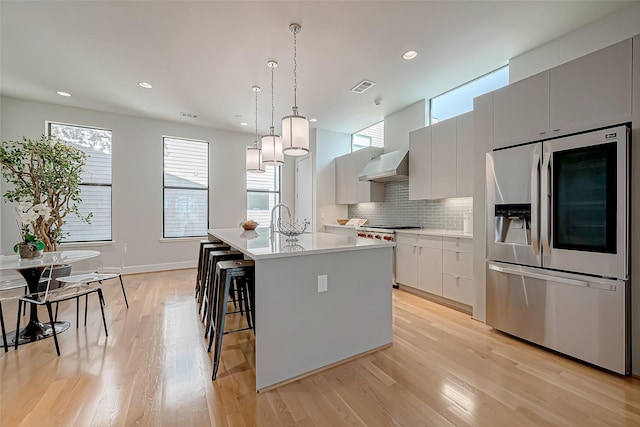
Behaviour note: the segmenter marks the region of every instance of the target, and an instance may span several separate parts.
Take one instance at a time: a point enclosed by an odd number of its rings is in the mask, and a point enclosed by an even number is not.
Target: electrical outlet
[[[318,293],[325,292],[327,292],[328,288],[328,277],[325,273],[325,275],[319,275],[318,278]]]

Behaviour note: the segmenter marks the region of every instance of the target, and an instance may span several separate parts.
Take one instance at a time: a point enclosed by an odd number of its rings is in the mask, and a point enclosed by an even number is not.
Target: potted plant
[[[23,245],[36,249],[43,246],[45,251],[55,251],[63,236],[63,227],[67,214],[74,213],[82,220],[88,222],[92,215],[81,216],[78,211],[78,206],[81,201],[80,193],[81,173],[86,161],[86,154],[78,149],[46,135],[42,135],[39,139],[30,139],[23,137],[21,141],[4,141],[0,147],[0,162],[3,176],[10,186],[3,196],[6,201],[18,203],[17,215],[22,241],[13,248],[17,253]]]

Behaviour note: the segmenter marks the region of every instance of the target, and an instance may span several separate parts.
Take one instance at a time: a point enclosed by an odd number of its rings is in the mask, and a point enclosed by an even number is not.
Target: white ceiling
[[[259,133],[267,133],[270,120],[270,72],[265,63],[272,58],[280,63],[275,72],[275,131],[280,132],[280,117],[290,114],[293,101],[293,37],[288,28],[293,21],[303,25],[298,38],[298,102],[301,115],[318,118],[317,127],[351,133],[382,120],[384,116],[419,100],[432,97],[508,63],[509,59],[633,3],[612,1],[492,2],[318,1],[258,2],[182,1],[0,1],[1,44],[0,91],[2,95],[125,114],[163,119],[253,134],[255,117],[252,85],[261,85]],[[364,78],[377,84],[360,96],[349,90]],[[418,58],[404,62],[401,54],[410,49],[418,51]],[[140,80],[152,83],[153,89],[141,89],[137,84]],[[181,111],[198,115],[197,119],[181,118]],[[69,99],[55,94],[61,90],[73,94]],[[376,97],[383,99],[380,106],[373,104]],[[251,123],[248,127],[238,126],[242,120]]]

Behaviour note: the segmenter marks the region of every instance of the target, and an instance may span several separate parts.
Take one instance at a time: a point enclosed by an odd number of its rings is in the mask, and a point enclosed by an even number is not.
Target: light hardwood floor
[[[394,331],[393,346],[265,393],[255,394],[253,340],[251,332],[226,335],[218,381],[211,382],[211,365],[193,295],[194,270],[124,276],[131,308],[125,309],[118,283],[105,286],[106,310],[109,338],[105,338],[96,298],[90,301],[91,312],[88,327],[72,328],[60,335],[61,357],[57,357],[51,338],[0,354],[0,425],[5,426],[226,426],[433,426],[462,425],[495,426],[587,425],[602,426],[640,425],[640,381],[604,372],[505,336],[459,312],[435,304],[401,291],[393,291]],[[76,308],[72,302],[66,304],[59,317],[74,321]],[[5,308],[9,320],[16,314]]]

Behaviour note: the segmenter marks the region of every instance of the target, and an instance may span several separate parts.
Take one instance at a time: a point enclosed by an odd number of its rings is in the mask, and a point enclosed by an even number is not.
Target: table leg
[[[55,327],[55,333],[59,333],[64,331],[70,327],[69,322],[40,322],[38,318],[37,308],[37,304],[31,304],[30,315],[30,320],[26,327],[18,332],[9,333],[6,341],[15,343],[16,339],[19,345],[53,336],[54,332],[53,328]],[[37,293],[40,279],[45,268],[44,266],[18,270],[26,281],[31,294]]]

